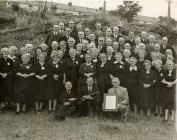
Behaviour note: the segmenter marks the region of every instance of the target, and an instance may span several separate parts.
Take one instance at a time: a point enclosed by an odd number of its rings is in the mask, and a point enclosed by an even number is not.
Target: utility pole
[[[171,18],[171,4],[173,0],[167,0],[168,4],[168,18]]]

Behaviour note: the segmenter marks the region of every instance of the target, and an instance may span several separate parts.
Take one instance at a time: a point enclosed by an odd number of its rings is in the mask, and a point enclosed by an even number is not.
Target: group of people
[[[169,46],[167,37],[162,37],[161,42],[157,42],[154,35],[149,35],[144,31],[139,35],[135,36],[134,32],[130,31],[127,36],[121,33],[118,26],[112,27],[107,27],[106,31],[102,31],[102,26],[100,22],[97,22],[93,31],[88,28],[84,28],[80,22],[76,24],[71,20],[65,28],[64,22],[53,26],[53,30],[47,35],[45,42],[41,42],[40,46],[34,46],[31,44],[27,44],[19,49],[15,46],[5,47],[1,49],[0,66],[0,101],[1,111],[14,103],[16,107],[16,115],[21,112],[26,113],[27,109],[34,107],[36,112],[41,112],[45,107],[50,112],[55,111],[55,118],[59,120],[64,120],[66,116],[76,116],[80,117],[94,114],[98,115],[105,114],[113,114],[110,112],[103,112],[104,94],[115,94],[117,97],[117,112],[113,113],[115,115],[120,114],[121,118],[126,118],[129,111],[133,111],[135,115],[140,112],[141,115],[145,114],[148,118],[152,113],[164,117],[164,121],[168,121],[170,114],[173,121],[175,114],[175,87],[177,82],[176,77],[176,53],[173,47]]]

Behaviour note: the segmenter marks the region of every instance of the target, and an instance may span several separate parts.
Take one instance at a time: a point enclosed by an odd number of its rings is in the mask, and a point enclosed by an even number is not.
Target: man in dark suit
[[[71,35],[76,41],[77,37],[77,30],[75,26],[75,24],[73,20],[70,20],[68,24],[68,25],[71,30],[70,36]]]
[[[65,30],[65,28],[64,23],[60,22],[59,25],[59,32],[63,37]]]
[[[119,51],[122,52],[123,52],[124,48],[125,39],[122,37],[120,37],[119,40]]]
[[[90,29],[89,28],[85,28],[84,32],[85,36],[84,38],[89,41]]]
[[[146,31],[142,31],[141,36],[141,42],[145,44],[145,45],[149,44],[149,40],[147,39],[147,35]]]
[[[161,53],[165,54],[165,52],[167,49],[171,49],[173,53],[173,57],[176,58],[176,53],[174,49],[175,48],[173,48],[169,45],[168,44],[168,38],[167,37],[163,37],[162,40],[160,51]]]
[[[102,30],[102,26],[100,22],[97,22],[95,26],[96,28],[96,30],[94,32],[96,38],[95,38],[97,42],[98,38],[98,37],[103,36],[104,36],[104,34]]]
[[[88,78],[86,82],[86,85],[80,89],[79,94],[80,99],[81,97],[81,101],[78,103],[79,107],[80,116],[96,114],[99,114],[101,110],[100,105],[101,105],[100,101],[101,103],[101,93],[98,92],[98,88],[94,82],[93,78]]]
[[[112,36],[112,32],[111,28],[107,28],[106,31],[105,40],[109,39],[113,40]]]
[[[152,51],[154,51],[155,37],[154,35],[149,35],[149,44],[146,45],[146,52],[148,56],[149,56]]]
[[[97,49],[98,49],[100,53],[106,53],[106,46],[104,42],[104,37],[99,37],[98,40],[98,44]]]
[[[71,34],[71,29],[69,28],[67,28],[66,27],[65,32],[62,38],[63,41],[67,42],[70,37],[72,37]]]
[[[48,46],[49,51],[51,51],[51,45],[53,41],[57,41],[59,43],[62,39],[62,35],[58,32],[59,28],[59,26],[58,25],[54,25],[53,27],[53,31],[48,34],[46,40],[45,39],[45,44],[49,45]]]
[[[112,35],[113,41],[117,41],[118,43],[119,38],[122,37],[121,33],[119,31],[119,27],[115,26],[114,28],[113,26],[113,31]]]
[[[84,37],[84,32],[83,31],[79,31],[78,33],[78,37],[76,41],[76,45],[79,43],[83,43]]]
[[[131,46],[135,46],[135,37],[134,32],[129,32],[128,36],[128,40],[125,41],[125,43],[129,43]]]
[[[60,95],[59,101],[59,105],[60,105],[55,113],[55,118],[56,120],[61,121],[65,120],[65,116],[72,116],[76,114],[77,108],[77,96],[76,91],[75,93],[72,89],[72,83],[69,81],[68,80],[65,84],[65,89]]]

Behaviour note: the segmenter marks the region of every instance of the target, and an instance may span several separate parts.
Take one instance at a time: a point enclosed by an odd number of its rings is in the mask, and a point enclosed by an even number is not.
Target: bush
[[[177,43],[177,30],[176,25],[177,27],[177,21],[173,20],[175,19],[171,19],[164,17],[160,17],[160,21],[155,25],[151,27],[150,31],[160,35],[161,37],[165,36],[168,37],[169,41],[169,44],[174,45],[176,45]]]
[[[29,26],[28,22],[29,22],[27,17],[23,16],[19,16],[21,17],[17,17],[16,20],[16,27],[19,28],[28,27]]]
[[[91,28],[89,29],[93,30],[97,29],[95,28],[95,24],[98,22],[101,22],[103,27],[103,30],[105,30],[105,27],[110,25],[110,23],[104,18],[99,18],[95,17],[94,19],[90,20],[86,20],[83,22],[83,26],[86,27]]]

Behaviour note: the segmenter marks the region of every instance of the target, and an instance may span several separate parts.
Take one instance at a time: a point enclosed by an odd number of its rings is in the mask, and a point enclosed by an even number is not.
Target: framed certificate
[[[104,94],[103,109],[103,111],[108,112],[110,112],[115,111],[116,113],[117,109],[117,96],[114,94]]]

